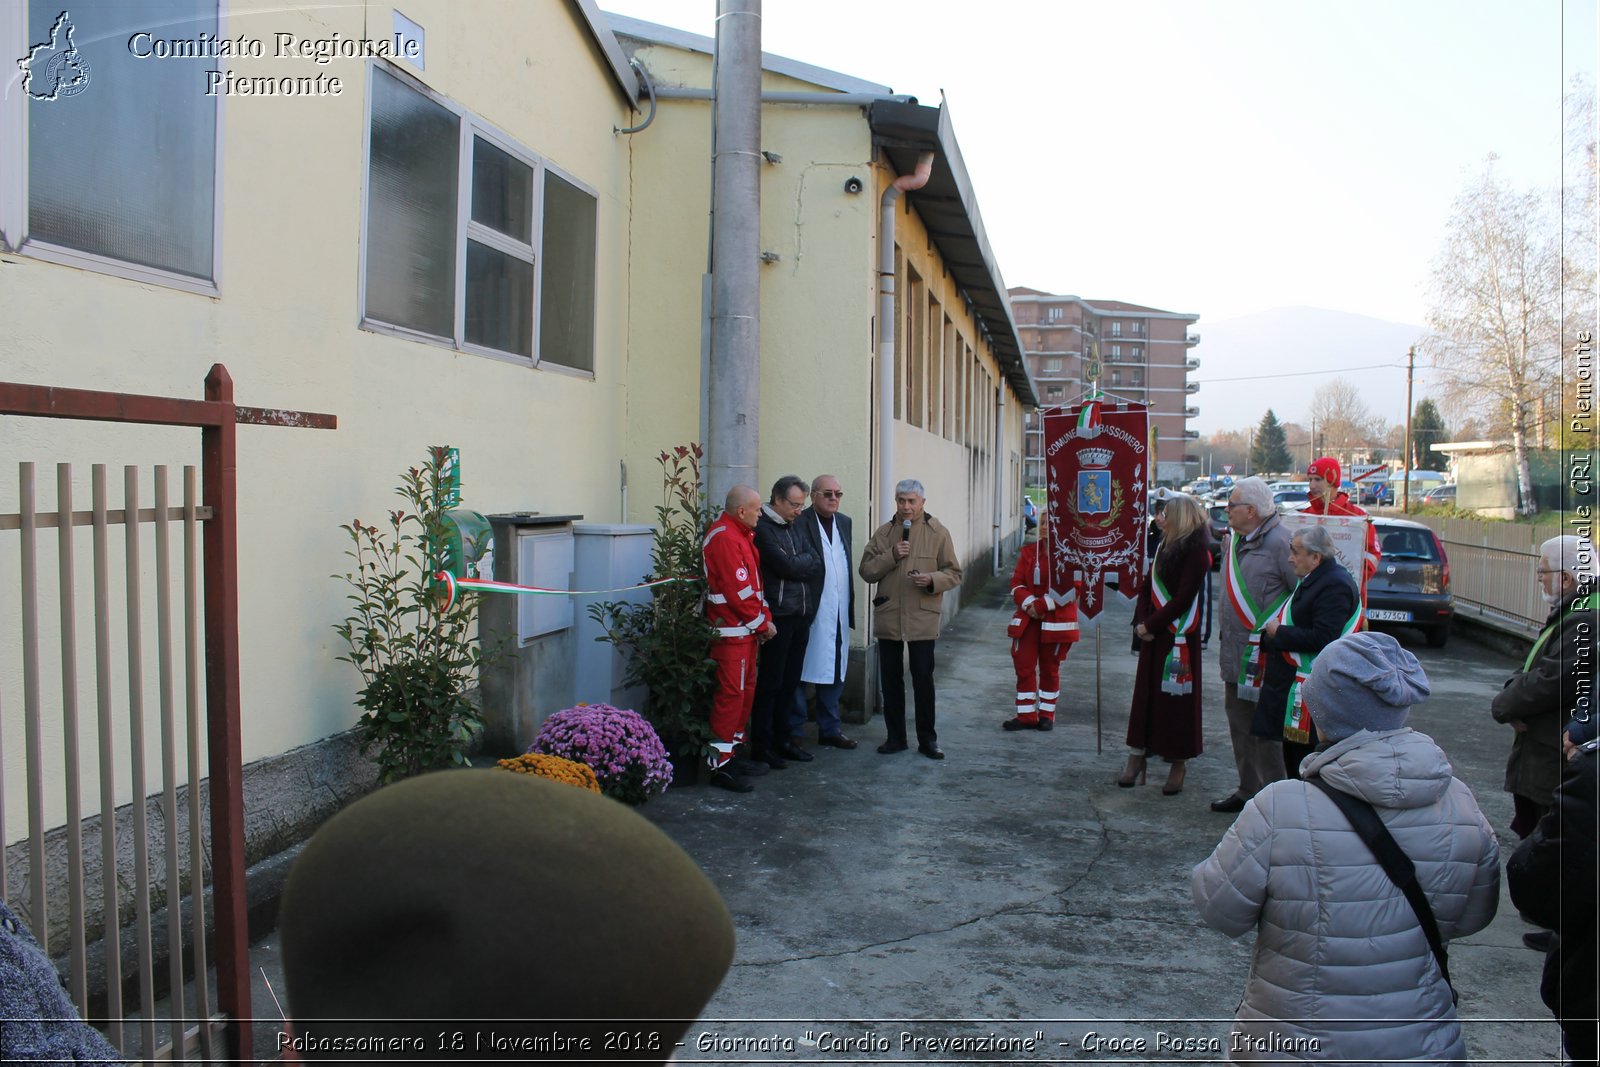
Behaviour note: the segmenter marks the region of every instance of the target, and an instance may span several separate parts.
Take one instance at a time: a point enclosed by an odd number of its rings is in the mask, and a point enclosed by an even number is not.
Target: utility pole
[[[1409,514],[1409,491],[1412,462],[1412,400],[1414,373],[1415,349],[1413,344],[1408,350],[1407,389],[1405,435],[1403,444],[1404,458],[1404,468],[1402,492],[1402,507],[1403,513]]]
[[[759,439],[760,367],[759,352],[759,157],[761,120],[761,0],[719,0],[714,80],[715,134],[713,165],[712,301],[710,371],[706,386],[708,414],[706,482],[709,500],[718,505],[733,484],[755,484]]]

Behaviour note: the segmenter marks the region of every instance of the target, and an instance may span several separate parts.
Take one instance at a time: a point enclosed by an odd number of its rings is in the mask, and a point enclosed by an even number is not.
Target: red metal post
[[[203,531],[204,619],[206,651],[206,684],[214,902],[219,1009],[226,1015],[229,1056],[243,1062],[252,1056],[252,1012],[249,975],[241,751],[237,569],[237,422],[231,414],[202,429],[203,501],[213,512]],[[233,382],[224,365],[214,364],[205,381],[205,400],[233,407]]]

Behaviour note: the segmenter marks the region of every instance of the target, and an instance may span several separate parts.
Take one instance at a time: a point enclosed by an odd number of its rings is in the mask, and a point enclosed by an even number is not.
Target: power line
[[[1329,374],[1341,374],[1354,371],[1389,368],[1396,369],[1405,369],[1405,365],[1395,364],[1377,364],[1363,366],[1257,375],[1227,378],[1217,378],[1195,379],[1198,384],[1209,384],[1226,382],[1262,380],[1272,378]]]

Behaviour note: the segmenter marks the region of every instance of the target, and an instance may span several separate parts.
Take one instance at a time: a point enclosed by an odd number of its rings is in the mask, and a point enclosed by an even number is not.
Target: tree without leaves
[[[1511,435],[1524,515],[1537,511],[1528,459],[1528,433],[1537,400],[1559,368],[1563,273],[1559,224],[1552,221],[1539,195],[1515,192],[1495,179],[1492,157],[1482,176],[1457,197],[1445,241],[1432,271],[1433,305],[1428,322],[1435,332],[1426,345],[1436,366],[1447,369],[1445,395]]]
[[[1312,399],[1311,412],[1316,430],[1317,449],[1324,453],[1340,453],[1348,455],[1370,452],[1384,436],[1385,426],[1367,407],[1358,389],[1342,378],[1336,378],[1317,389]]]
[[[1256,429],[1250,451],[1250,465],[1253,473],[1272,473],[1292,470],[1295,464],[1286,445],[1284,428],[1280,424],[1273,411],[1269,409]]]
[[[1430,398],[1424,398],[1417,406],[1413,414],[1411,437],[1412,469],[1444,472],[1448,467],[1448,457],[1442,453],[1431,451],[1431,445],[1449,440],[1444,422],[1437,407]]]

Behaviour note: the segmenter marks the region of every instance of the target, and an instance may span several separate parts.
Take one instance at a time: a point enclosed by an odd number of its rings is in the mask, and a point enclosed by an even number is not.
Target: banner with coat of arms
[[[1107,575],[1115,575],[1114,584],[1124,598],[1133,598],[1141,572],[1147,511],[1147,485],[1153,462],[1148,441],[1148,411],[1144,404],[1090,400],[1071,408],[1046,410],[1043,414],[1047,480],[1052,589],[1071,590],[1075,582],[1081,583],[1078,600],[1080,621],[1096,618],[1103,606]]]

